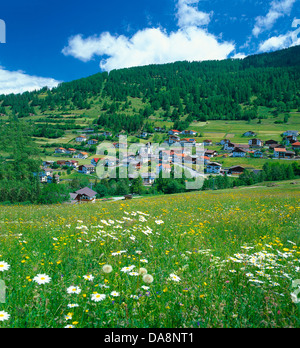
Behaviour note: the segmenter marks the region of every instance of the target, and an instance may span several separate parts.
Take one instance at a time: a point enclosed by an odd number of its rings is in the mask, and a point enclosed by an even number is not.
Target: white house
[[[63,154],[67,152],[68,151],[64,148],[60,147],[61,148],[56,148],[55,151],[55,153],[59,154]]]
[[[168,134],[171,135],[177,135],[181,134],[181,132],[177,130],[173,129],[169,131]]]
[[[205,150],[204,156],[209,157],[213,157],[218,155],[217,151],[213,150]]]
[[[44,166],[43,170],[42,174],[43,173],[47,176],[51,176],[53,172],[53,169],[47,168],[46,169]]]
[[[289,135],[291,136],[286,136],[283,141],[285,145],[291,145],[295,142],[297,142],[297,136],[293,135]]]
[[[220,163],[214,162],[210,162],[207,164],[206,171],[208,173],[219,174],[221,170],[222,166]]]
[[[298,137],[299,133],[298,131],[292,130],[287,130],[289,131],[285,131],[283,134],[283,136],[294,136]]]
[[[39,179],[41,183],[46,183],[47,181],[47,175],[44,173],[39,173]]]
[[[262,147],[263,145],[263,141],[259,139],[253,138],[255,139],[250,139],[248,143],[250,147]]]
[[[76,157],[77,158],[84,159],[88,158],[89,154],[88,156],[88,153],[84,152],[80,152]]]
[[[300,149],[300,142],[298,141],[292,144],[292,146],[293,150],[297,150]]]
[[[232,157],[245,157],[247,153],[248,152],[243,149],[237,147],[233,150],[232,155]]]
[[[69,154],[76,154],[77,150],[73,148],[70,148],[66,150],[66,153]]]
[[[70,167],[77,168],[79,164],[78,161],[70,160],[71,161],[67,161],[66,160],[65,165]]]
[[[224,145],[231,142],[230,141],[229,139],[224,139],[220,141],[220,145]]]
[[[274,152],[273,157],[276,158],[280,159],[281,158],[285,158],[285,154],[287,150],[284,148],[274,148]]]
[[[196,140],[191,138],[183,138],[185,139],[181,139],[180,142],[181,146],[195,146],[196,144]]]
[[[213,144],[212,140],[204,140],[203,142],[204,146],[212,146]]]
[[[185,130],[180,133],[184,135],[197,136],[197,132],[193,130]]]
[[[75,199],[79,201],[92,201],[96,199],[97,192],[94,191],[87,187],[84,188],[75,192],[76,196],[76,198]]]
[[[223,150],[228,151],[233,151],[236,146],[234,145],[236,144],[234,144],[229,141],[230,142],[226,142],[223,147]]]
[[[256,133],[252,131],[249,131],[245,133],[242,135],[245,137],[255,137],[256,135]]]
[[[98,140],[94,139],[90,139],[88,142],[89,145],[94,145],[98,143]]]
[[[76,137],[75,141],[76,139],[76,142],[83,142],[87,141],[87,138],[84,136],[80,136]]]
[[[174,135],[170,136],[168,141],[166,142],[170,145],[175,144],[175,143],[179,143],[180,142],[180,138],[178,136]]]
[[[284,148],[275,148],[274,151],[274,158],[282,159],[287,158],[293,158],[295,156],[295,152],[291,151],[288,151]]]
[[[88,174],[94,173],[96,171],[96,167],[93,165],[81,165],[78,167],[78,171],[79,173]]]

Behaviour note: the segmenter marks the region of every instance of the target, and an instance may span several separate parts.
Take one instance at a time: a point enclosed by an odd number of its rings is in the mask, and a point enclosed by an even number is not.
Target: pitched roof
[[[194,142],[195,142],[195,139],[191,138],[183,138],[185,139],[181,139],[181,141]]]
[[[245,168],[239,165],[234,165],[236,166],[232,166],[228,168],[229,170],[238,169],[239,168],[244,170]]]
[[[96,192],[91,189],[87,187],[84,188],[75,192],[76,194],[85,195],[89,197],[93,197],[97,195],[97,192]]]
[[[249,144],[232,144],[236,147],[241,148],[249,148]]]
[[[286,149],[284,148],[274,148],[274,151],[279,152],[286,152]]]
[[[208,163],[208,166],[216,166],[221,167],[223,166],[219,163],[215,162],[212,162]]]
[[[243,149],[239,147],[235,147],[233,151],[234,152],[245,152],[243,153],[248,152]]]

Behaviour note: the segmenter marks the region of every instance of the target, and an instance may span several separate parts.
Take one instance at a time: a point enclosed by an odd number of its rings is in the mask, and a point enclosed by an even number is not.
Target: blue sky
[[[0,6],[0,20],[4,21],[6,29],[5,43],[0,43],[0,93],[17,93],[40,88],[46,85],[52,87],[63,81],[69,81],[94,74],[100,71],[151,64],[161,64],[180,60],[197,61],[212,59],[242,58],[248,55],[276,50],[300,44],[300,0],[171,0],[87,0],[83,1],[73,0],[53,0],[48,2],[35,0],[22,1],[18,0],[10,0]],[[3,35],[3,29],[0,24],[0,42]]]

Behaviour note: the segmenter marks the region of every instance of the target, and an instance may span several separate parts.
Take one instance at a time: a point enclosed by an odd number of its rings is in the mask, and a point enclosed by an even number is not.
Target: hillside
[[[135,166],[144,177],[134,184],[129,180],[103,181],[99,183],[95,163],[104,158],[97,152],[97,146],[105,140],[118,150],[120,132],[127,136],[128,145],[147,142],[171,145],[168,130],[175,129],[177,144],[205,144],[205,174],[232,174],[230,168],[237,166],[245,175],[239,180],[209,179],[203,187],[207,189],[232,187],[264,181],[292,179],[299,175],[299,157],[298,132],[300,128],[300,73],[299,56],[300,46],[272,53],[252,56],[242,60],[233,60],[198,62],[179,62],[171,64],[147,66],[113,71],[109,74],[101,73],[75,81],[62,84],[54,89],[16,95],[0,96],[0,201],[15,202],[56,202],[62,198],[68,200],[69,193],[92,184],[100,197],[122,196],[131,193],[173,193],[185,191],[185,178],[167,182],[147,178],[146,168],[141,168],[141,159],[136,153],[130,157],[130,164]],[[129,164],[119,162],[119,158],[105,158],[107,166],[122,168]],[[191,154],[187,151],[181,155],[190,160],[185,167],[189,173],[194,164]],[[177,163],[174,155],[168,163],[168,170],[174,171]],[[63,184],[56,188],[57,192],[53,192],[46,185],[57,181]],[[256,146],[252,144],[245,134],[249,132],[258,138]],[[282,151],[276,151],[267,144],[271,142],[284,147]],[[292,140],[282,134],[291,130],[296,130]],[[230,150],[224,148],[224,140],[231,143]],[[159,161],[159,155],[152,153],[152,157]],[[271,164],[273,174],[268,173]],[[162,168],[158,164],[156,173]],[[208,162],[213,162],[214,169]]]
[[[222,61],[190,62],[179,62],[170,64],[146,66],[101,73],[75,81],[64,83],[50,91],[46,88],[39,91],[17,95],[0,96],[0,119],[5,120],[5,115],[15,115],[35,123],[35,132],[37,136],[47,136],[58,137],[67,129],[80,128],[80,118],[89,118],[90,123],[118,132],[124,130],[131,133],[150,128],[158,119],[173,122],[179,130],[186,128],[194,121],[221,120],[250,120],[258,117],[265,118],[259,111],[260,107],[272,108],[273,115],[300,109],[300,45],[291,48],[271,53],[250,56],[244,59],[229,59]],[[41,125],[46,122],[48,130],[41,131]],[[55,127],[51,127],[50,123],[55,123]],[[63,120],[58,119],[63,116]],[[58,135],[57,130],[61,131]]]

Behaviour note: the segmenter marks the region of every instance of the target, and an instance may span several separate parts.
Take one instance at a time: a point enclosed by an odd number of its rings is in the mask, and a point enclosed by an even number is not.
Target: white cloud
[[[296,0],[281,0],[275,1],[277,0],[273,1],[272,0],[269,11],[266,16],[260,16],[256,18],[256,22],[254,27],[252,31],[252,34],[256,37],[263,32],[267,30],[270,30],[279,18],[285,16],[285,15],[289,15]]]
[[[248,56],[243,53],[238,53],[236,54],[231,58],[236,59],[243,59],[247,57]]]
[[[178,26],[181,28],[193,26],[201,26],[206,25],[210,22],[212,13],[209,14],[198,10],[198,6],[196,7],[192,5],[198,5],[199,1],[200,0],[178,0],[177,6],[177,10]]]
[[[259,52],[265,52],[287,48],[293,46],[300,45],[300,38],[298,38],[298,34],[300,33],[300,28],[296,29],[297,30],[287,32],[286,34],[277,36],[274,36],[263,42],[259,44]],[[292,26],[293,28],[297,28],[300,24],[300,20],[298,19],[294,19]]]
[[[226,59],[235,48],[233,42],[219,42],[217,38],[199,26],[209,23],[209,15],[205,14],[197,10],[193,5],[199,2],[199,0],[178,0],[177,6],[178,30],[170,33],[163,29],[159,28],[147,28],[139,31],[130,38],[122,35],[118,36],[114,36],[107,32],[97,36],[93,36],[86,38],[79,34],[70,38],[67,46],[62,51],[64,55],[69,55],[86,62],[97,56],[102,57],[100,64],[101,69],[108,71],[115,69],[154,64],[161,64],[184,60],[191,61],[215,60]]]
[[[59,82],[51,78],[46,78],[28,75],[21,71],[9,71],[0,66],[0,94],[9,94],[13,93],[15,94],[22,93],[27,91],[31,91],[38,90],[46,86],[50,88],[56,87]]]

